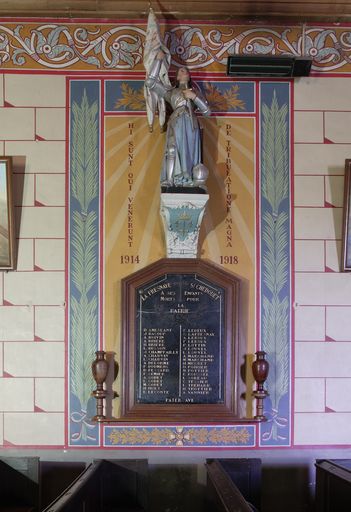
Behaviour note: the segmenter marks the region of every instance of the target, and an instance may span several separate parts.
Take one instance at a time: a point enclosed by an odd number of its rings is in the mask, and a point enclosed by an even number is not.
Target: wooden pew
[[[234,481],[235,477],[241,479],[240,474],[240,470],[237,460],[233,459],[233,467],[230,469],[230,460],[223,459],[224,465],[221,460],[214,459],[206,462],[207,475],[206,498],[206,510],[209,512],[252,512],[258,510],[252,502],[247,501]],[[244,482],[247,478],[247,459],[243,464],[243,470],[245,475]],[[246,484],[247,489],[251,487]]]
[[[316,512],[330,512],[348,510],[350,509],[351,487],[351,459],[317,459],[315,464],[316,468]]]
[[[46,507],[64,491],[73,481],[79,477],[86,467],[86,462],[68,461],[40,461],[40,477],[39,481],[40,489],[40,510]]]
[[[67,487],[64,492],[49,505],[43,512],[144,512],[147,508],[147,461],[143,460],[126,461],[96,460],[91,463],[74,482]]]
[[[35,458],[19,457],[10,457],[0,459],[0,512],[38,512],[39,508],[39,496],[38,473],[38,467],[39,459]]]

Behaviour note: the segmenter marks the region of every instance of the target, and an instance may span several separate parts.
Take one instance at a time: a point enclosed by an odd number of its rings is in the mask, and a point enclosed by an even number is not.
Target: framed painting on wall
[[[13,269],[15,264],[14,237],[15,239],[14,226],[13,204],[12,183],[12,161],[11,157],[0,157],[0,269],[4,270],[9,269]]]
[[[346,159],[345,164],[344,198],[343,220],[342,243],[342,252],[341,271],[351,271],[351,159]]]

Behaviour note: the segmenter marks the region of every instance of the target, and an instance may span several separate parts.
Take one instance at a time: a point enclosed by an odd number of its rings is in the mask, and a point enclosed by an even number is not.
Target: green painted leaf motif
[[[31,33],[34,34],[35,34],[37,42],[36,43],[36,47],[35,49],[37,53],[41,53],[42,51],[43,46],[46,42],[46,38],[44,36],[40,31],[36,30],[32,30]]]
[[[0,50],[4,50],[9,43],[9,42],[8,38],[6,34],[1,34],[0,49]]]
[[[73,296],[71,306],[71,313],[72,317],[71,324],[71,334],[72,338],[71,349],[71,370],[72,380],[71,378],[72,391],[79,399],[84,410],[94,388],[94,381],[92,376],[91,365],[94,359],[96,337],[97,315],[96,316],[97,305],[96,296],[89,302],[85,294],[79,301]]]
[[[269,357],[270,366],[267,384],[273,408],[278,410],[279,400],[284,394],[288,392],[289,380],[289,359],[288,342],[286,335],[289,320],[288,313],[288,301],[286,297],[281,301],[275,297],[271,300],[264,296],[262,306],[264,311],[263,318],[263,328],[265,332],[265,349]]]
[[[121,60],[126,63],[132,68],[134,64],[134,60],[131,54],[125,51],[123,51],[121,50],[119,55]]]
[[[98,252],[97,213],[94,209],[92,202],[98,198],[98,181],[99,177],[98,160],[98,107],[97,102],[89,103],[85,89],[80,104],[74,102],[72,106],[71,192],[73,209],[72,216],[71,243],[71,281],[77,291],[71,296],[71,348],[70,355],[72,392],[79,398],[82,410],[86,410],[87,403],[94,388],[91,366],[96,348],[98,308],[97,296],[92,292],[98,277]]]
[[[285,227],[288,217],[287,212],[281,212],[276,218],[269,212],[263,213],[263,224],[264,228],[262,233],[262,237],[266,244],[266,250],[263,257],[263,274],[266,285],[273,295],[279,295],[285,285],[288,274],[288,261],[286,253],[286,249],[288,242],[288,234]]]
[[[74,55],[74,51],[67,45],[61,44],[53,47],[51,52],[47,55],[48,58],[53,59],[58,56],[62,56],[62,54],[65,54],[65,58],[68,58],[69,56],[73,57]]]
[[[101,51],[102,47],[102,43],[101,41],[96,44],[95,43],[94,49],[94,53],[98,56]]]
[[[68,32],[68,30],[66,26],[58,26],[49,32],[47,39],[48,40],[48,44],[53,47],[57,45],[59,41],[60,35],[64,32]]]
[[[270,208],[265,211],[262,218],[262,239],[265,244],[265,250],[262,261],[262,276],[264,284],[269,291],[262,299],[262,335],[264,342],[264,349],[267,353],[270,364],[270,368],[267,384],[273,408],[278,410],[280,398],[288,392],[289,386],[289,298],[283,294],[289,278],[289,262],[287,252],[289,241],[289,233],[287,227],[288,219],[288,213],[282,209],[282,202],[288,198],[289,190],[289,157],[287,140],[288,128],[288,105],[279,106],[275,90],[271,105],[263,104],[262,109],[262,167],[264,171],[262,175],[262,195],[269,204]]]
[[[88,64],[93,65],[99,68],[101,67],[101,65],[99,59],[93,56],[90,56],[84,61]]]
[[[97,216],[94,211],[90,212],[86,217],[76,211],[73,214],[73,226],[71,239],[72,261],[71,275],[74,283],[81,295],[87,294],[94,284],[97,278],[96,253],[97,244],[95,224]]]
[[[15,49],[12,56],[12,62],[17,65],[21,66],[25,64],[26,60],[24,56],[22,54],[26,52],[22,49]]]
[[[98,146],[97,142],[98,126],[98,117],[97,119],[98,106],[97,101],[89,105],[86,91],[84,91],[82,101],[80,105],[74,102],[72,108],[73,119],[72,132],[72,153],[71,157],[72,177],[71,182],[72,194],[79,202],[82,213],[87,214],[89,204],[97,197],[98,189]]]
[[[277,215],[279,206],[283,199],[288,197],[289,187],[289,166],[287,140],[287,132],[288,128],[287,119],[288,109],[287,105],[279,106],[275,92],[274,92],[271,106],[264,104],[262,108],[262,125],[263,139],[262,143],[263,147],[262,165],[266,170],[262,177],[262,194],[272,206],[273,214]]]
[[[120,41],[120,46],[122,50],[131,53],[136,52],[141,46],[141,41],[140,37],[137,37],[135,43],[131,43],[126,41]]]
[[[13,32],[15,36],[16,37],[20,39],[21,39],[21,35],[20,33],[23,28],[23,25],[18,25],[14,28]]]

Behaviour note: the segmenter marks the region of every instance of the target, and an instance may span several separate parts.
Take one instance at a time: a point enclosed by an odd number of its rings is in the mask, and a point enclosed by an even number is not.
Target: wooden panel
[[[206,424],[210,421],[244,423],[256,421],[252,419],[243,419],[238,417],[238,383],[239,377],[238,354],[238,312],[239,280],[219,268],[197,259],[163,259],[129,276],[122,281],[122,309],[123,313],[122,356],[123,379],[122,400],[122,418],[118,421],[127,422],[146,422],[153,423],[159,421],[163,423],[176,422]],[[136,319],[142,324],[139,302],[136,298],[142,286],[146,290],[148,285],[152,285],[154,280],[161,283],[161,278],[172,274],[187,275],[196,275],[202,280],[211,282],[214,290],[217,286],[222,288],[225,299],[222,305],[224,313],[224,334],[219,344],[223,344],[225,365],[221,370],[223,377],[223,390],[220,401],[216,400],[209,402],[198,400],[193,403],[178,402],[172,399],[170,403],[156,400],[146,404],[140,399],[141,395],[137,389],[138,374],[137,355],[137,328]],[[174,324],[187,322],[191,325],[192,313],[189,305],[189,309],[184,309],[183,317],[188,320],[177,320],[177,312],[173,315]],[[159,304],[153,309],[149,310],[153,313],[166,314],[167,307],[163,308]],[[153,294],[157,292],[157,287],[149,289]],[[204,323],[203,328],[207,329],[208,325]],[[182,384],[183,377],[179,379]],[[171,372],[169,367],[166,372]],[[186,397],[188,392],[184,391]],[[205,286],[206,290],[211,291]]]

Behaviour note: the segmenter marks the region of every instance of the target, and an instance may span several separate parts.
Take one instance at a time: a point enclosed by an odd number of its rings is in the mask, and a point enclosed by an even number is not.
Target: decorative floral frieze
[[[198,426],[194,427],[173,426],[167,427],[123,427],[111,426],[105,428],[105,446],[151,446],[155,447],[160,446],[190,447],[203,446],[233,446],[237,447],[244,446],[253,446],[255,437],[255,427],[251,426],[232,426],[214,427],[210,426],[202,427]]]
[[[17,23],[1,23],[0,28],[0,66],[9,69],[43,69],[56,71],[63,70],[135,71],[144,69],[142,61],[146,30],[146,24],[123,23],[114,25],[109,23],[87,21],[79,23],[66,20],[60,23],[33,23],[23,22],[19,19]],[[266,28],[261,26],[251,27],[236,25],[203,25],[195,23],[191,24],[170,25],[164,26],[164,40],[170,51],[174,67],[186,64],[191,70],[225,72],[228,55],[247,54],[304,56],[313,58],[313,70],[320,72],[351,72],[351,30],[348,26],[316,27],[276,27]]]

